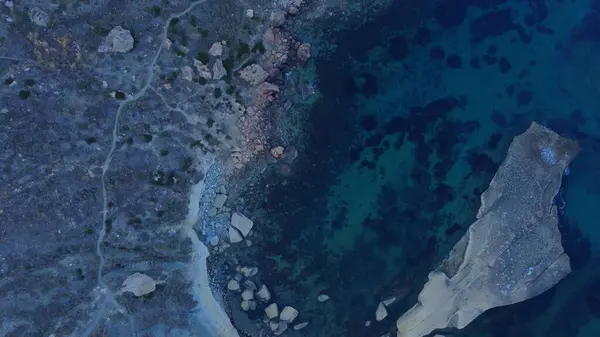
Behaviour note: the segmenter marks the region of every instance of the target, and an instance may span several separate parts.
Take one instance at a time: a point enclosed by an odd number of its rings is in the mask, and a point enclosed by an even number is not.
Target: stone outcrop
[[[481,196],[481,205],[476,220],[438,268],[429,274],[429,279],[420,293],[417,304],[397,320],[398,337],[422,337],[442,328],[463,328],[486,310],[523,301],[543,293],[570,273],[570,260],[563,250],[558,224],[557,210],[554,199],[560,188],[564,171],[579,151],[577,143],[565,138],[534,122],[526,132],[514,138],[507,155],[487,189]]]
[[[134,43],[134,39],[129,30],[124,29],[120,26],[116,26],[111,30],[105,38],[103,42],[99,47],[97,51],[101,53],[124,53],[129,51],[133,49]]]

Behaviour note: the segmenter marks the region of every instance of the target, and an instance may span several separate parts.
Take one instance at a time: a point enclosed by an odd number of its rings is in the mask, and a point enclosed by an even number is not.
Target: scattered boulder
[[[223,65],[222,61],[219,59],[217,59],[214,64],[213,67],[212,72],[213,70],[213,79],[218,80],[227,75],[227,72]]]
[[[277,336],[281,335],[286,329],[287,331],[288,326],[287,322],[281,321],[283,322],[279,322],[277,328],[274,332],[274,335]]]
[[[272,25],[276,27],[280,26],[284,24],[286,20],[286,14],[284,11],[280,10],[274,10],[270,15],[270,21]]]
[[[247,289],[256,290],[257,288],[256,284],[252,281],[252,280],[248,279],[244,281],[244,285]]]
[[[237,281],[233,279],[228,282],[227,288],[232,291],[238,291],[240,288],[238,281]]]
[[[254,298],[254,294],[253,290],[247,289],[243,291],[241,295],[244,301],[249,301],[253,299]]]
[[[156,289],[156,282],[152,278],[147,275],[140,273],[134,273],[125,279],[122,285],[122,292],[132,292],[136,297],[142,296],[148,294],[152,292]]]
[[[392,297],[388,298],[382,301],[383,304],[387,307],[388,307],[396,301],[396,297]]]
[[[258,268],[254,267],[247,267],[245,266],[241,268],[240,269],[239,271],[246,277],[250,277],[256,275],[258,271]]]
[[[188,67],[187,65],[182,68],[182,78],[190,82],[193,80],[193,70],[189,65]]]
[[[102,44],[99,46],[97,51],[100,53],[124,53],[129,51],[133,49],[134,41],[133,37],[130,31],[122,28],[121,26],[116,26],[111,30],[105,38]]]
[[[279,316],[279,312],[278,307],[276,303],[272,303],[264,309],[265,311],[266,316],[270,319],[273,319]]]
[[[300,330],[304,328],[308,325],[308,322],[304,322],[297,324],[293,326],[293,329],[297,331],[298,330]]]
[[[264,283],[256,294],[258,298],[259,299],[264,302],[268,302],[271,298],[271,296],[270,292]]]
[[[265,81],[269,77],[269,73],[264,70],[260,65],[256,63],[249,65],[240,71],[240,77],[245,81],[252,85],[257,85]]]
[[[216,42],[214,43],[213,43],[208,52],[211,56],[213,56],[218,57],[223,55],[223,46],[221,42]]]
[[[294,308],[290,306],[285,306],[281,312],[279,318],[283,321],[290,323],[292,323],[294,319],[298,316],[299,312]]]
[[[231,243],[237,243],[243,241],[243,238],[239,231],[235,228],[231,226],[230,226],[228,231],[230,244]]]
[[[254,13],[253,9],[247,9],[245,12],[246,17],[248,18],[252,18],[254,17]]]
[[[278,323],[274,321],[270,321],[269,324],[270,328],[273,332],[276,331],[279,325]]]
[[[250,308],[250,301],[245,300],[241,302],[241,307],[243,311],[248,311]]]
[[[213,201],[213,207],[219,209],[223,207],[228,197],[227,195],[223,194],[217,194],[214,200]]]
[[[238,229],[244,237],[248,236],[249,233],[253,226],[253,221],[244,216],[238,213],[233,213],[231,219],[231,226],[232,226]]]
[[[211,72],[207,65],[204,65],[201,61],[197,60],[194,60],[194,65],[200,77],[209,80],[213,77]]]
[[[320,302],[324,302],[328,300],[329,298],[329,296],[325,294],[320,294],[317,298],[318,301]]]
[[[387,314],[387,310],[383,302],[380,302],[376,310],[376,315],[375,313],[376,319],[376,321],[380,321],[387,317],[388,313]]]
[[[298,59],[299,59],[301,63],[305,63],[307,61],[311,58],[312,46],[308,43],[302,43],[298,48],[296,52],[296,55]]]

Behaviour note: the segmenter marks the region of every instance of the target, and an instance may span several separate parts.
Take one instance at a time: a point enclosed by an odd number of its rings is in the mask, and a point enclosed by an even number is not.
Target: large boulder
[[[570,273],[570,259],[564,252],[558,227],[557,208],[553,201],[559,190],[564,172],[579,150],[577,143],[565,138],[534,122],[524,133],[514,138],[507,155],[487,189],[481,196],[481,205],[476,220],[438,268],[429,274],[429,279],[420,293],[416,304],[397,320],[398,337],[422,337],[442,328],[463,328],[486,310],[523,301],[538,295],[552,287]]]

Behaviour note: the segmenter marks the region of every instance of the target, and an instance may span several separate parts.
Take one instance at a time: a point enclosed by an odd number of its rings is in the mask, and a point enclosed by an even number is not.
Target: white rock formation
[[[243,238],[239,231],[235,228],[234,227],[230,226],[228,230],[229,238],[230,243],[237,243],[243,241]]]
[[[243,299],[243,300],[248,301],[252,300],[254,297],[254,291],[249,289],[247,289],[243,291],[241,295]]]
[[[211,45],[211,46],[208,53],[212,56],[218,57],[222,55],[223,55],[223,44],[222,46],[221,42],[216,42]]]
[[[320,302],[324,302],[328,300],[329,298],[329,296],[325,294],[320,294],[319,296],[318,294],[317,300]]]
[[[232,291],[238,291],[240,288],[239,283],[235,280],[233,279],[228,282],[227,288]]]
[[[293,329],[297,331],[297,330],[301,330],[302,329],[308,325],[308,322],[304,322],[297,324],[293,326]]]
[[[122,285],[122,292],[132,292],[136,296],[142,296],[148,294],[152,292],[156,289],[156,282],[150,277],[144,274],[140,273],[134,273],[125,279]]]
[[[124,53],[129,51],[133,48],[134,44],[134,39],[129,30],[124,29],[120,26],[116,26],[111,30],[105,38],[102,44],[99,46],[97,51],[101,53]]]
[[[209,80],[213,77],[211,72],[207,65],[203,64],[201,61],[194,59],[194,65],[199,76],[204,79]]]
[[[278,307],[276,303],[272,303],[264,309],[265,311],[266,316],[270,319],[271,319],[275,318],[279,316],[279,312]]]
[[[213,79],[218,80],[227,75],[227,72],[223,65],[222,61],[219,59],[217,59],[214,64],[212,69],[213,73]]]
[[[397,320],[398,337],[422,337],[437,329],[448,328],[462,329],[482,313],[492,308],[520,302],[543,293],[570,273],[570,260],[563,250],[558,224],[557,208],[554,199],[560,188],[564,171],[580,150],[576,142],[565,138],[538,124],[532,123],[528,130],[515,138],[508,149],[508,153],[486,191],[481,195],[481,205],[475,221],[440,266],[429,274],[429,279],[418,296],[418,303]]]
[[[215,197],[214,201],[213,199],[213,207],[217,208],[218,209],[223,207],[228,197],[227,195],[223,194],[217,194]]]
[[[281,312],[279,316],[281,320],[290,323],[292,323],[294,319],[298,316],[299,312],[294,308],[290,306],[285,306]]]
[[[256,64],[251,64],[246,67],[240,71],[240,77],[245,81],[252,85],[257,85],[265,81],[269,77],[269,73],[264,70],[260,65]]]
[[[266,285],[263,284],[260,288],[258,292],[256,294],[259,300],[260,300],[263,302],[267,302],[271,299],[271,295],[270,292],[266,286]]]
[[[231,226],[232,226],[238,229],[244,237],[248,236],[249,233],[253,226],[253,221],[244,216],[238,213],[233,213],[231,219]]]
[[[380,302],[377,307],[375,317],[376,317],[376,321],[380,321],[386,318],[388,314],[385,305],[381,302]]]
[[[182,78],[190,82],[193,80],[193,69],[189,66],[187,65],[182,68]]]

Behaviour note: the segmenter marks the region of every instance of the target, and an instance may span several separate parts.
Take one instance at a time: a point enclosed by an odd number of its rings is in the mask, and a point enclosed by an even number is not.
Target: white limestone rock
[[[125,279],[122,285],[122,292],[132,292],[136,297],[142,296],[148,294],[152,292],[156,289],[156,282],[152,278],[147,275],[140,273],[134,273]]]
[[[273,319],[279,316],[279,312],[278,307],[276,303],[272,303],[264,309],[265,311],[266,316],[270,319]]]
[[[245,267],[240,268],[240,272],[246,277],[250,277],[256,275],[258,271],[258,268],[254,267],[249,267],[243,266]]]
[[[383,304],[387,307],[388,307],[396,301],[396,297],[392,297],[388,298],[382,301]]]
[[[325,294],[320,294],[317,298],[318,301],[320,302],[324,302],[328,300],[329,298],[329,296]]]
[[[380,321],[386,318],[388,314],[387,311],[387,310],[383,302],[380,302],[376,310],[376,315],[375,313],[376,319],[376,321]]]
[[[240,76],[243,80],[252,85],[257,85],[265,81],[269,77],[269,73],[264,70],[260,65],[256,63],[249,65],[240,71]]]
[[[213,77],[211,72],[207,65],[204,64],[200,61],[195,59],[194,61],[194,65],[199,76],[204,79],[209,80]]]
[[[308,322],[303,322],[298,324],[297,324],[293,326],[293,329],[297,331],[302,329],[306,327],[308,324]]]
[[[212,56],[218,57],[223,55],[223,46],[221,42],[214,42],[210,48],[208,53]]]
[[[227,288],[232,291],[238,291],[240,288],[238,281],[237,281],[233,279],[228,282]]]
[[[193,69],[189,66],[187,65],[182,68],[182,77],[187,81],[191,82],[193,79]]]
[[[259,300],[264,301],[262,302],[267,302],[271,299],[271,295],[270,292],[264,283],[256,294]]]
[[[247,289],[243,291],[241,295],[244,301],[249,301],[253,299],[254,297],[254,291],[250,289]]]
[[[290,306],[285,306],[281,312],[279,318],[283,321],[290,323],[292,323],[294,319],[298,316],[299,312],[294,308]]]
[[[228,231],[230,244],[231,243],[237,243],[243,241],[243,238],[239,231],[235,228],[231,226],[230,226]]]
[[[252,18],[254,17],[254,13],[253,9],[247,9],[245,12],[246,17],[251,19]]]
[[[132,35],[130,31],[125,29],[120,26],[116,26],[111,30],[105,38],[102,44],[99,46],[97,51],[100,53],[125,53],[133,49],[134,44],[134,40]]]
[[[247,311],[250,310],[250,301],[245,300],[241,302],[241,307],[243,311]]]
[[[227,195],[223,194],[218,194],[215,197],[214,201],[213,199],[213,207],[219,209],[223,207],[228,197]]]
[[[232,226],[238,229],[244,237],[246,237],[252,228],[253,224],[252,220],[251,220],[244,216],[238,213],[233,213],[231,217],[231,226]]]
[[[218,80],[219,80],[228,74],[227,73],[227,72],[223,65],[222,61],[219,59],[217,59],[214,64],[213,67],[212,72],[213,70],[213,79]]]

